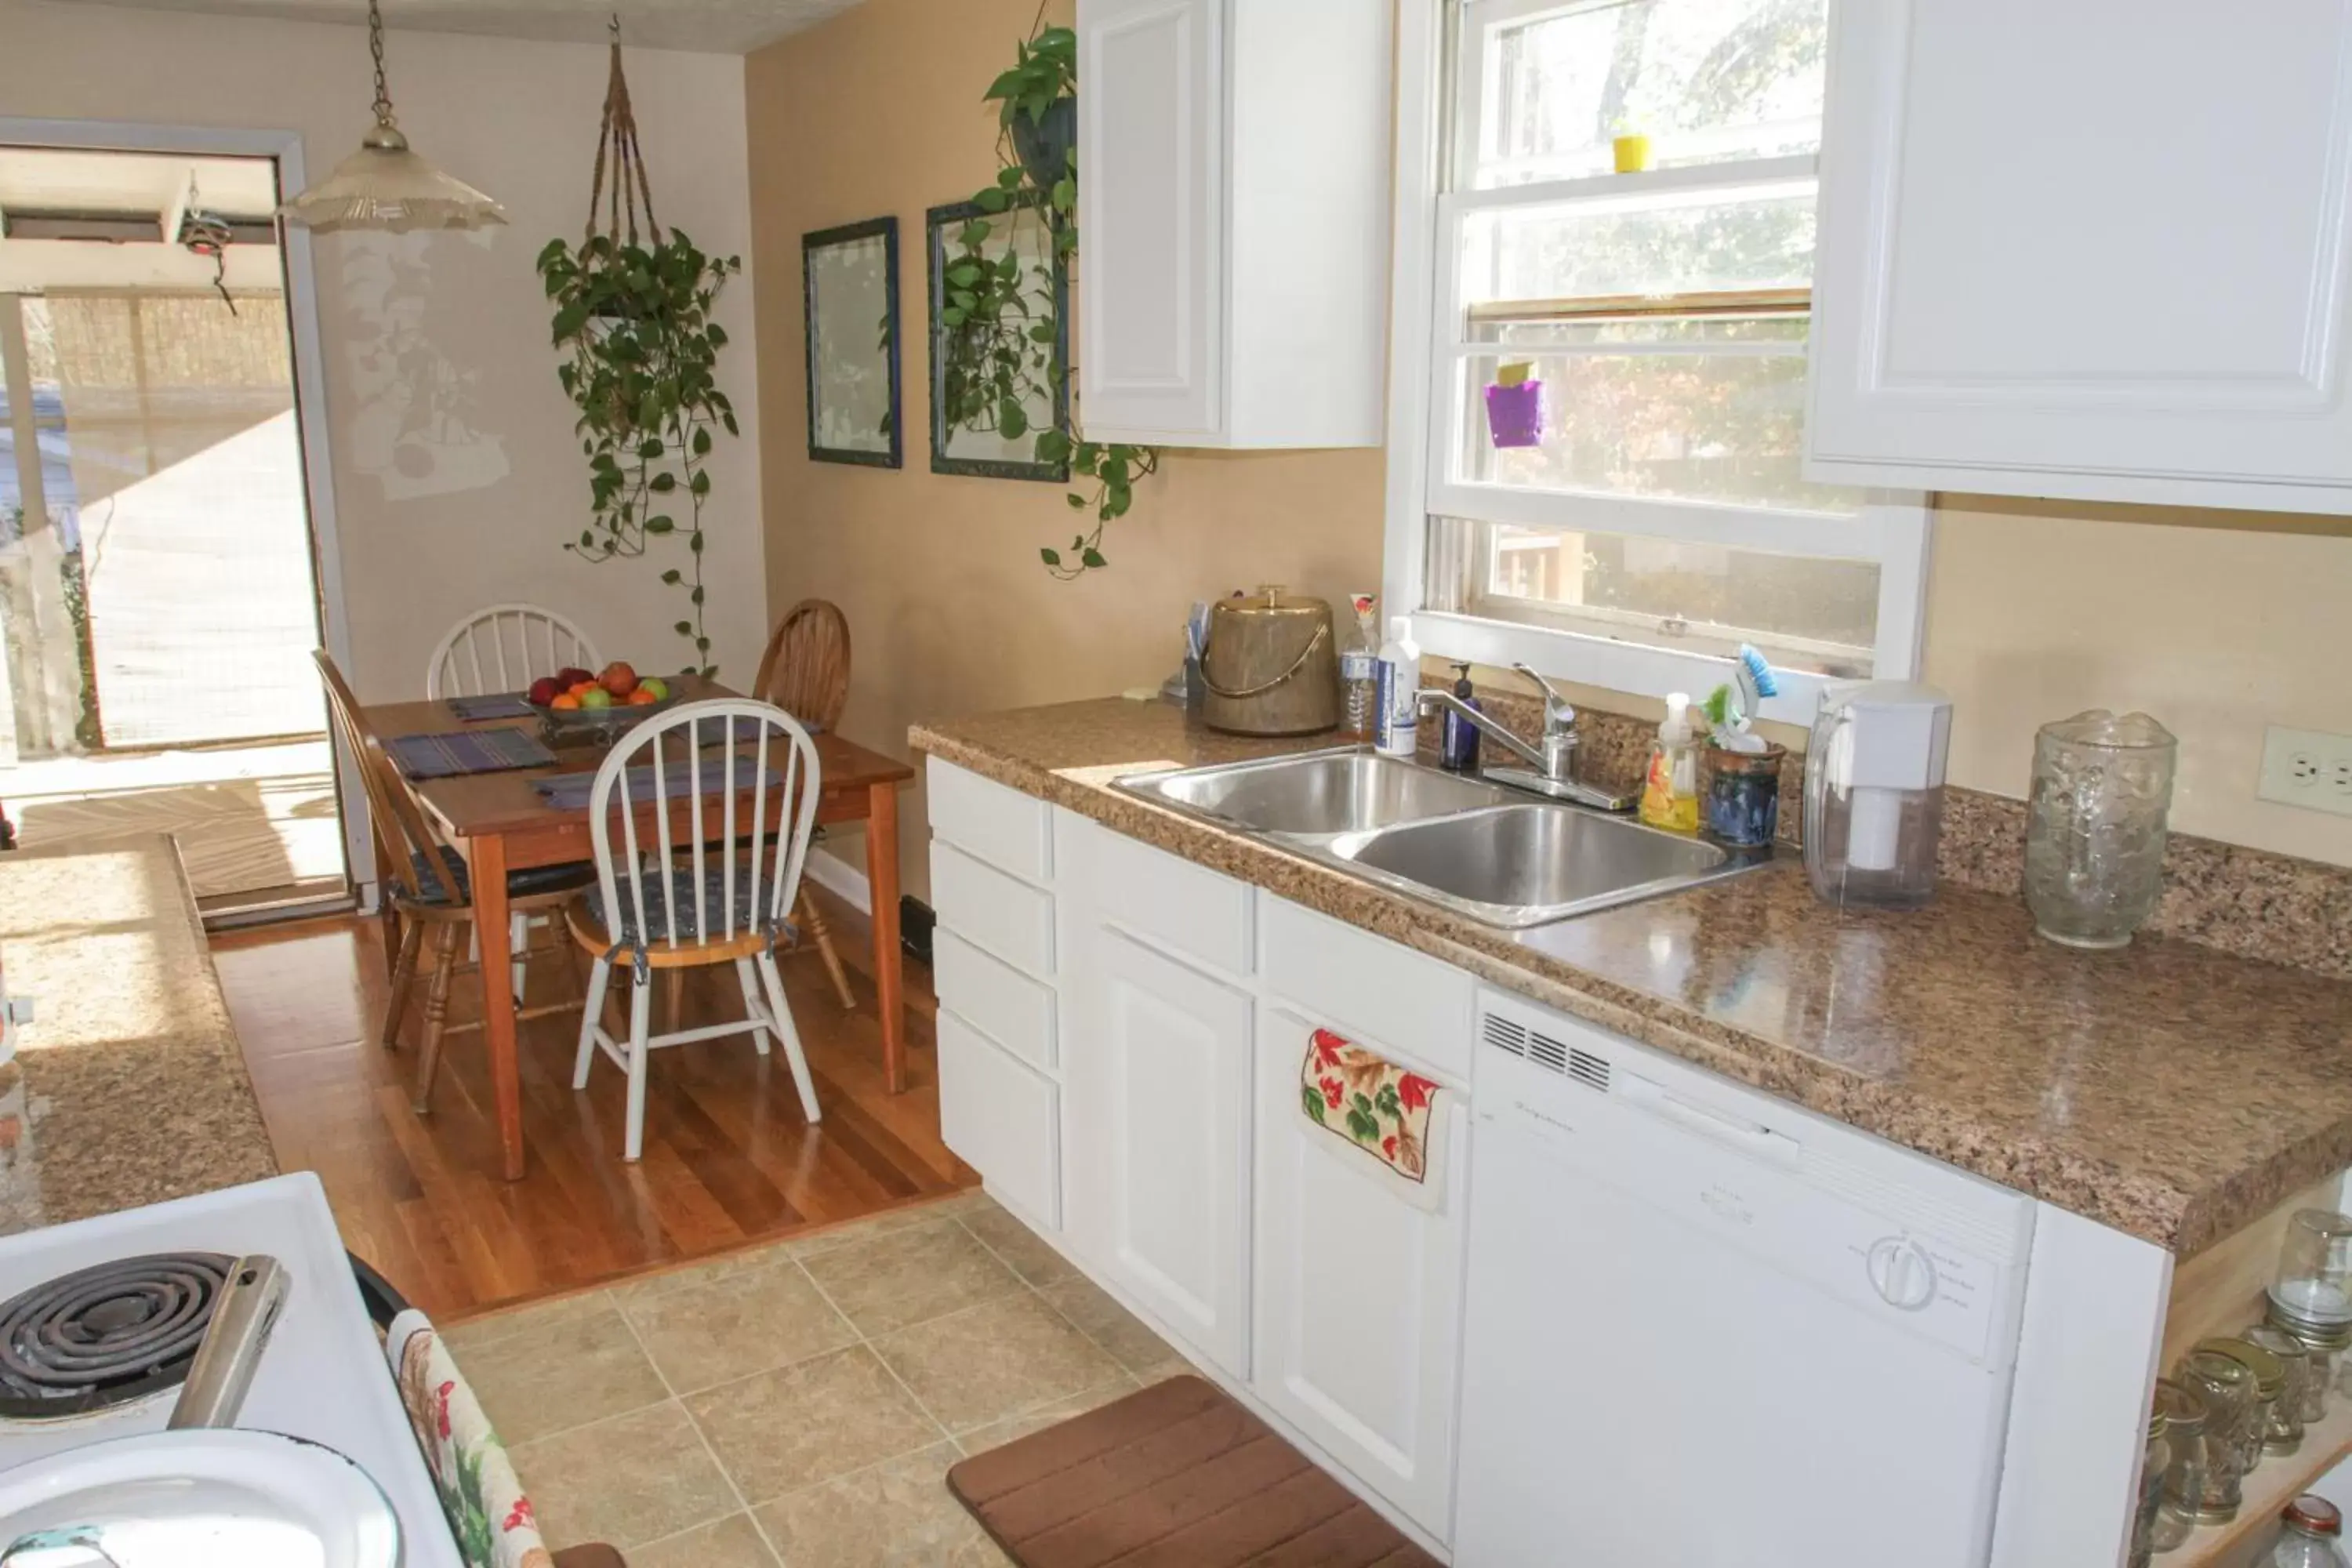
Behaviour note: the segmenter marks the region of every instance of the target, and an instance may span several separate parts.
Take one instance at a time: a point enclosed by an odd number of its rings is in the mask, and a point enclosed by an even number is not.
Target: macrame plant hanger
[[[649,180],[641,151],[628,88],[623,68],[620,19],[616,11],[610,16],[610,73],[595,162],[585,237],[596,237],[599,205],[605,208],[606,235],[614,247],[639,244],[637,207],[642,203],[647,237],[653,248],[662,244],[662,231],[655,216]]]

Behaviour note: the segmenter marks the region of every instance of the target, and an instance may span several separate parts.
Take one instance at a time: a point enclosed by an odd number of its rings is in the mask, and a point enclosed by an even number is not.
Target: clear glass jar
[[[2168,1420],[2162,1400],[2154,1403],[2147,1421],[2145,1448],[2126,1568],[2147,1568],[2155,1552],[2155,1530],[2161,1513],[2166,1475],[2170,1464],[2170,1452],[2167,1438]]]
[[[2284,1392],[2285,1369],[2277,1357],[2240,1337],[2216,1336],[2198,1342],[2196,1349],[2225,1354],[2245,1365],[2254,1378],[2254,1395],[2242,1438],[2245,1446],[2244,1469],[2250,1471],[2260,1463],[2268,1444],[2275,1409]]]
[[[2286,1311],[2274,1298],[2269,1301],[2265,1321],[2270,1325],[2292,1335],[2305,1347],[2308,1360],[2307,1374],[2297,1413],[2307,1426],[2325,1419],[2335,1398],[2340,1358],[2352,1342],[2352,1324],[2317,1325]]]
[[[2177,740],[2151,717],[2137,712],[2118,717],[2103,709],[2042,726],[2036,739],[2024,874],[2025,895],[2041,935],[2065,945],[2095,949],[2121,948],[2153,910],[2159,896],[2177,752]]]
[[[2168,1452],[2167,1468],[2162,1479],[2160,1510],[2151,1527],[2151,1545],[2154,1552],[2168,1552],[2185,1543],[2196,1527],[2204,1499],[2206,1472],[2210,1464],[2207,1447],[2208,1406],[2189,1388],[2171,1380],[2158,1380],[2152,1406],[2166,1417],[2165,1444]]]
[[[2308,1350],[2294,1334],[2268,1324],[2255,1324],[2242,1331],[2239,1338],[2275,1357],[2284,1371],[2284,1385],[2277,1398],[2273,1402],[2263,1445],[2264,1453],[2273,1456],[2292,1455],[2301,1448],[2305,1434],[2305,1418],[2302,1414],[2315,1370]]]
[[[2242,1481],[2259,1450],[2259,1436],[2249,1439],[2249,1420],[2258,1408],[2254,1374],[2241,1362],[2219,1352],[2199,1349],[2185,1358],[2175,1374],[2178,1381],[2206,1405],[2208,1415],[2204,1435],[2205,1464],[2192,1508],[2199,1522],[2224,1522],[2235,1518],[2242,1500]]]
[[[2289,1505],[2282,1517],[2282,1532],[2269,1555],[2262,1560],[2264,1568],[2352,1568],[2338,1542],[2342,1530],[2342,1517],[2336,1506],[2317,1495],[2306,1494]]]
[[[2267,1292],[2274,1311],[2291,1322],[2326,1328],[2352,1326],[2352,1215],[2314,1208],[2295,1211],[2282,1239],[2279,1261]]]

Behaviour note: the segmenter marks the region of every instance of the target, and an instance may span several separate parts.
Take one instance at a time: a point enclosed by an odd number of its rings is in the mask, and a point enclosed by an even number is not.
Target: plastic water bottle
[[[1377,595],[1360,593],[1349,597],[1357,626],[1339,658],[1344,731],[1352,738],[1367,742],[1375,738],[1378,712],[1378,644],[1375,631]]]

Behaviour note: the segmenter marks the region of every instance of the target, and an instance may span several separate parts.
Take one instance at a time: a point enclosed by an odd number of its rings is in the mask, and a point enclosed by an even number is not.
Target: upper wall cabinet
[[[2347,320],[2352,211],[2352,0],[2275,0],[2231,7],[2194,0],[1834,0],[1822,174],[1807,475],[1832,482],[2231,507],[2352,512],[2352,322]]]
[[[1382,441],[1390,189],[1391,6],[1384,0],[1078,0],[1080,288],[1077,426],[1087,439],[1198,447],[1306,447],[1379,445]]]

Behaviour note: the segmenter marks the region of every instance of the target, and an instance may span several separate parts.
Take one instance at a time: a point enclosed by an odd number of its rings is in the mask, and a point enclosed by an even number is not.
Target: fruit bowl
[[[635,726],[638,721],[676,704],[678,699],[661,678],[640,680],[626,663],[615,662],[593,676],[582,669],[566,669],[535,683],[525,699],[549,731],[619,732]]]

